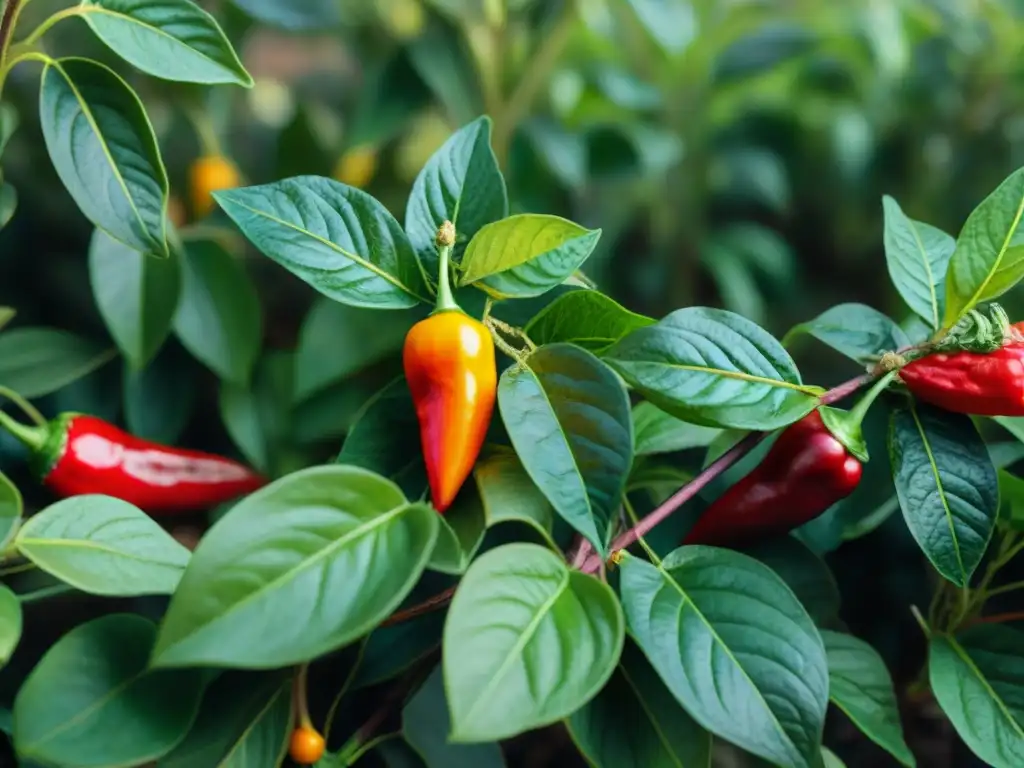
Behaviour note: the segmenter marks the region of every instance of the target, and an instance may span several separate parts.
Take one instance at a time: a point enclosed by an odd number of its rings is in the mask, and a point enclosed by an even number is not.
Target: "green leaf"
[[[846,768],[845,763],[833,752],[826,747],[822,747],[822,752],[823,768]]]
[[[23,502],[21,494],[17,487],[6,475],[0,472],[0,549],[6,548],[12,538],[17,532],[23,512]]]
[[[111,596],[173,594],[189,561],[190,553],[153,520],[132,504],[109,496],[87,494],[61,500],[28,519],[15,537],[14,543],[20,553],[39,567],[67,584],[88,593]]]
[[[0,229],[3,229],[12,219],[17,209],[18,197],[16,189],[11,185],[5,182],[0,181]]]
[[[999,522],[1013,530],[1024,530],[1024,479],[1013,475],[1003,469],[998,469],[998,480],[1000,503],[1000,511]]]
[[[283,681],[280,673],[259,673],[228,671],[222,673],[205,693],[195,725],[184,740],[170,753],[157,763],[157,768],[197,768],[204,765],[213,768],[244,768],[281,765],[293,724],[291,679]]]
[[[365,404],[343,443],[337,462],[360,467],[373,471],[396,482],[410,498],[419,497],[427,488],[427,476],[419,439],[419,425],[408,384],[403,376],[391,382]]]
[[[601,230],[589,230],[570,221],[556,216],[536,214],[519,214],[487,225],[480,229],[469,243],[461,264],[460,286],[474,284],[496,299],[523,298],[537,296],[559,285],[579,269],[593,251],[601,234]]]
[[[995,768],[1015,768],[1024,763],[1024,659],[1020,650],[1024,647],[1024,634],[1005,626],[995,625],[978,625],[957,636],[934,635],[930,641],[928,665],[931,687],[940,706],[949,718],[960,737],[981,760]]]
[[[941,575],[959,587],[966,586],[983,556],[994,529],[999,503],[997,473],[983,441],[970,417],[915,403],[909,407],[894,411],[890,422],[889,452],[898,499],[909,529],[922,550]]]
[[[479,460],[474,469],[475,480],[483,503],[486,524],[488,528],[507,522],[525,523],[533,528],[554,547],[552,536],[554,510],[545,496],[535,484],[514,451],[499,447],[495,447]]]
[[[20,327],[0,333],[0,385],[11,389],[28,398],[35,398],[54,392],[91,373],[114,357],[117,350],[103,348],[92,341],[63,330],[41,327]]]
[[[941,230],[925,223],[914,221],[905,215],[899,205],[892,197],[885,195],[883,199],[885,252],[891,280],[909,307],[935,330],[940,327],[943,317],[946,298],[946,273],[956,245],[955,239]]]
[[[817,397],[802,384],[796,365],[777,340],[754,323],[725,310],[692,307],[674,311],[655,325],[635,331],[620,341],[605,354],[604,359],[647,399],[663,410],[686,421],[706,426],[745,429],[772,430],[793,423],[811,411],[817,404]]]
[[[839,588],[833,575],[827,564],[804,544],[791,536],[784,536],[764,541],[745,549],[744,553],[768,566],[792,591],[814,621],[821,626],[838,620],[841,600]]]
[[[177,344],[164,346],[160,353],[141,371],[132,370],[127,364],[124,370],[123,402],[125,419],[128,429],[133,435],[160,443],[170,445],[176,444],[192,415],[197,398],[196,371],[198,367]]]
[[[262,343],[262,325],[261,308],[257,292],[242,263],[214,240],[189,242],[182,253],[182,284],[181,295],[174,321],[175,333],[189,352],[223,379],[245,386],[248,382]]]
[[[19,125],[20,120],[18,112],[12,104],[4,102],[0,104],[0,156],[2,156],[11,138],[17,129]]]
[[[411,64],[447,111],[454,125],[463,125],[475,119],[484,111],[478,72],[472,50],[458,27],[446,22],[439,17],[429,18],[424,30],[406,46]],[[495,178],[491,173],[498,170],[495,163],[489,175],[490,180]],[[484,138],[484,145],[489,147],[489,136]],[[503,207],[496,218],[506,215]]]
[[[166,237],[166,217],[168,181],[154,133],[139,98],[125,81],[108,67],[88,59],[68,58],[48,63],[43,71],[40,101],[40,121],[47,148],[54,166],[65,187],[88,219],[115,239],[137,250],[161,256],[169,255]]]
[[[405,218],[405,230],[431,281],[437,279],[439,261],[435,240],[438,229],[446,219],[455,224],[457,239],[453,255],[456,263],[461,260],[467,243],[486,225],[504,218],[509,210],[505,183],[490,145],[491,121],[489,117],[481,117],[458,130],[437,150],[416,178],[408,201]]]
[[[971,213],[959,235],[954,252],[949,262],[946,280],[946,306],[943,324],[947,328],[952,326],[971,309],[980,303],[998,297],[1017,284],[1024,274],[1024,246],[1014,240],[1024,212],[1024,167],[1012,174]]]
[[[180,294],[181,276],[177,257],[159,259],[146,255],[115,240],[101,230],[95,229],[89,247],[89,272],[94,298],[108,329],[124,355],[133,367],[140,369],[154,356],[169,334]]]
[[[891,678],[882,658],[870,645],[853,636],[826,630],[820,630],[828,660],[831,699],[862,732],[891,754],[902,764],[911,768],[917,764],[903,737],[897,701]]]
[[[854,303],[847,303],[833,307],[812,320],[796,326],[785,335],[784,344],[788,347],[794,337],[804,334],[810,335],[848,358],[862,364],[872,364],[884,351],[893,351],[910,346],[910,340],[898,325],[885,315],[866,305]]]
[[[570,342],[599,354],[634,330],[654,324],[653,319],[631,312],[600,292],[591,290],[578,290],[563,295],[550,304],[531,320],[524,330],[534,343],[541,345],[559,342]]]
[[[290,353],[274,350],[259,360],[250,388],[227,382],[223,383],[219,395],[219,406],[222,419],[231,438],[250,462],[264,473],[276,474],[277,461],[288,443],[293,380],[293,361]]]
[[[24,682],[14,703],[14,743],[19,757],[67,768],[94,768],[98,766],[139,765],[157,759],[175,747],[186,736],[199,706],[204,675],[200,670],[148,671],[147,664],[156,630],[151,621],[137,615],[112,614],[76,627],[55,643]]]
[[[645,29],[666,53],[676,55],[682,53],[696,36],[698,29],[697,17],[694,7],[691,3],[679,0],[628,0],[629,4]]]
[[[674,696],[703,727],[748,751],[785,768],[809,768],[816,763],[828,699],[828,679],[825,652],[817,629],[794,595],[768,567],[744,555],[724,549],[690,545],[673,551],[658,568],[628,554],[620,565],[622,601],[630,631]]]
[[[442,670],[440,664],[427,679],[419,690],[406,705],[402,713],[402,731],[409,744],[422,756],[428,768],[503,768],[506,764],[500,747],[497,743],[474,744],[451,744],[447,739],[451,726]]]
[[[17,596],[5,584],[0,584],[0,670],[4,667],[10,659],[20,642],[22,631],[22,614],[21,605]]]
[[[251,88],[253,80],[240,62],[229,41],[213,17],[190,0],[168,0],[156,4],[148,0],[82,0],[80,12],[95,34],[118,55],[145,73],[168,80],[207,84],[232,83]]]
[[[314,31],[321,32],[338,26],[341,21],[340,9],[343,5],[335,0],[289,0],[283,4],[280,0],[231,0],[232,3],[254,19],[270,26],[277,27],[293,32]]]
[[[419,578],[432,552],[437,534],[437,514],[427,505],[408,503],[396,485],[365,470],[334,464],[297,471],[246,497],[210,528],[198,546],[166,613],[153,657],[155,666],[217,665],[226,667],[273,668],[307,661],[358,639],[395,609]]]
[[[477,489],[469,485],[461,491],[453,505],[444,515],[439,517],[439,529],[437,541],[428,566],[432,570],[454,575],[463,574],[482,543],[486,527],[486,521],[483,503]]]
[[[675,766],[679,768],[708,768],[711,764],[711,735],[695,722],[674,698],[638,647],[627,641],[614,674],[600,694],[568,718],[567,725],[575,743],[595,768],[651,768],[657,766]]]
[[[332,385],[384,359],[402,347],[405,336],[414,323],[423,316],[419,312],[385,312],[353,307],[319,296],[312,306],[300,330],[297,350],[295,392],[296,402],[302,401]]]
[[[327,297],[354,306],[382,309],[412,308],[419,302],[429,303],[422,273],[414,251],[400,226],[382,204],[365,192],[329,179],[313,176],[300,176],[269,184],[216,192],[213,196],[250,241],[265,254]]]
[[[721,430],[695,425],[679,420],[647,402],[640,402],[631,410],[634,427],[635,451],[636,456],[674,452],[699,447],[706,447],[721,434]]]
[[[452,722],[451,742],[495,741],[557,721],[571,714],[600,691],[611,675],[620,656],[624,639],[622,611],[611,587],[592,577],[569,569],[563,560],[550,550],[531,544],[516,543],[493,549],[477,559],[462,580],[450,608],[443,639],[443,664]]]
[[[614,373],[591,353],[566,343],[537,348],[522,365],[512,366],[502,374],[498,387],[498,404],[507,432],[528,474],[558,513],[600,551],[605,554],[612,525],[618,512],[632,460],[633,439],[628,396]]]

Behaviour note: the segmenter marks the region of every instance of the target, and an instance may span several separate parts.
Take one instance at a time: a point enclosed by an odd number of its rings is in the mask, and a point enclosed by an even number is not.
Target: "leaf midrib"
[[[723,369],[698,366],[688,364],[657,361],[647,361],[625,360],[618,358],[608,358],[621,365],[634,364],[652,364],[659,365],[676,370],[690,371],[753,383],[769,385],[773,387],[793,390],[816,398],[819,394],[808,386],[789,382],[779,379],[773,379],[737,371],[730,371]]]
[[[1024,729],[1009,709],[967,652],[952,635],[944,638],[950,645],[954,652],[968,668],[989,695],[999,711],[1009,722],[1012,728],[1020,738],[1024,739]]]
[[[965,314],[966,310],[975,306],[978,302],[994,276],[1001,269],[1001,264],[1009,248],[1012,239],[1024,215],[1024,194],[1022,194],[1010,227],[998,252],[992,267],[981,284],[965,305],[961,315]]]

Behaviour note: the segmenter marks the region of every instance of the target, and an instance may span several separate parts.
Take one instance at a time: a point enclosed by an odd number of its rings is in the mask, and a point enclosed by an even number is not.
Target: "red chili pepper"
[[[241,463],[227,458],[199,451],[169,447],[138,438],[99,418],[80,414],[62,414],[44,426],[36,427],[19,424],[3,413],[0,423],[31,449],[30,465],[45,485],[61,497],[89,494],[104,494],[129,502],[150,513],[186,512],[206,509],[256,490],[267,483],[266,479]]]
[[[1016,333],[1007,344],[992,352],[980,353],[966,351],[930,354],[909,363],[900,370],[900,377],[913,395],[923,401],[950,411],[985,416],[1024,416],[1024,341],[1017,340],[1017,334],[1024,334],[1024,322],[1011,326]]]
[[[685,544],[734,545],[785,533],[817,517],[856,488],[862,476],[862,463],[826,427],[819,412],[816,410],[783,431],[760,464],[730,488],[707,509],[684,539]]]

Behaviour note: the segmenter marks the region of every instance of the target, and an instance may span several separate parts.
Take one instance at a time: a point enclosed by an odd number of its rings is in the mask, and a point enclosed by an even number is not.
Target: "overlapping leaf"
[[[532,319],[524,330],[534,343],[540,345],[561,342],[569,342],[599,354],[632,331],[653,324],[653,319],[631,312],[599,291],[587,290],[576,290],[563,295],[550,304]]]
[[[884,314],[866,305],[854,303],[846,303],[831,308],[812,320],[795,327],[788,332],[785,339],[787,346],[792,338],[801,334],[808,334],[847,357],[865,365],[872,362],[885,351],[895,351],[909,346],[911,342],[902,329]]]
[[[721,430],[701,426],[682,421],[666,413],[650,403],[642,402],[633,407],[632,414],[634,426],[635,452],[637,456],[672,452],[699,447],[705,447],[721,434]]]
[[[6,665],[20,642],[22,630],[22,614],[21,605],[17,596],[6,585],[0,584],[0,668]]]
[[[116,356],[115,348],[104,348],[93,341],[63,330],[45,327],[22,326],[0,334],[0,385],[11,389],[28,398],[39,397],[56,391],[89,374]]]

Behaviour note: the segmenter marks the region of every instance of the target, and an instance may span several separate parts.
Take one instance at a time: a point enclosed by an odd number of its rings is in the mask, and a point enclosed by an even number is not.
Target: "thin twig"
[[[974,620],[971,624],[981,624],[990,623],[994,624],[1001,623],[1005,623],[1015,621],[1024,621],[1024,611],[1018,611],[1014,612],[1002,613],[988,616],[980,617]]]
[[[395,613],[379,625],[380,628],[402,623],[443,608],[450,603],[457,587],[451,587],[421,603],[404,610]]]

